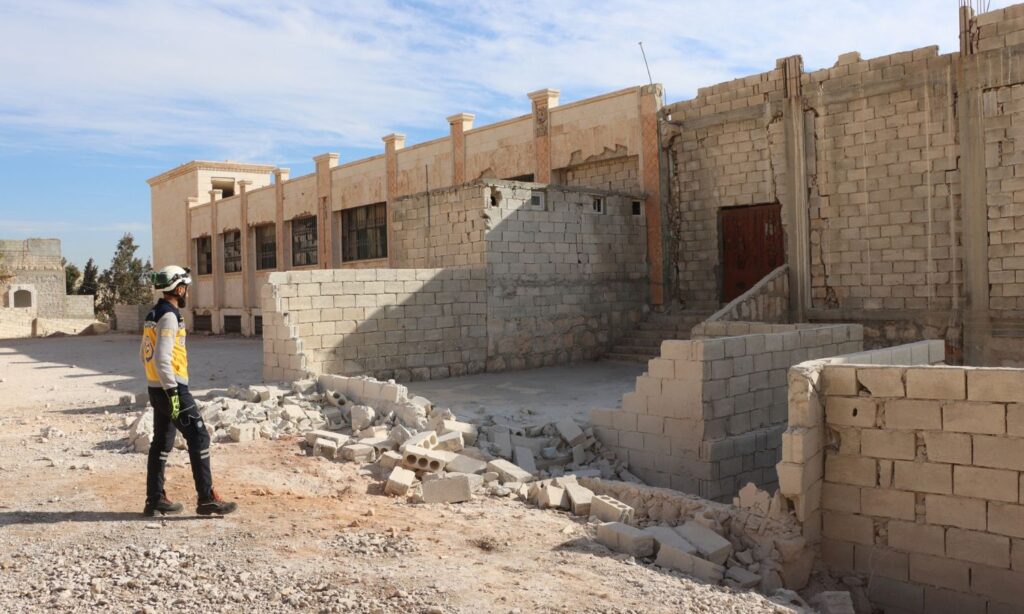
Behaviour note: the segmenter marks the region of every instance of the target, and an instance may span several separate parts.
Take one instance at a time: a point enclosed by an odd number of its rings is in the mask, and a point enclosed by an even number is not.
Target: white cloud
[[[445,116],[458,111],[476,112],[480,123],[528,111],[526,92],[543,87],[562,88],[564,101],[647,81],[637,42],[643,39],[655,80],[665,83],[670,102],[692,96],[697,88],[774,67],[776,58],[801,52],[809,69],[831,65],[839,53],[857,49],[867,57],[939,43],[945,53],[957,48],[957,3],[952,0],[856,1],[852,0],[771,2],[690,0],[686,2],[585,0],[498,2],[463,0],[341,2],[214,0],[110,0],[93,2],[0,0],[0,148],[15,151],[35,148],[140,153],[166,147],[185,147],[201,155],[275,161],[283,150],[334,142],[340,147],[381,148],[380,136],[397,129],[446,132]]]

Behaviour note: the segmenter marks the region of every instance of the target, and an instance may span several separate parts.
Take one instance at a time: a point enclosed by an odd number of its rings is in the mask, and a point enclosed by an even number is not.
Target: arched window
[[[28,308],[32,306],[32,293],[28,290],[22,289],[14,292],[13,299],[13,306],[16,308]]]

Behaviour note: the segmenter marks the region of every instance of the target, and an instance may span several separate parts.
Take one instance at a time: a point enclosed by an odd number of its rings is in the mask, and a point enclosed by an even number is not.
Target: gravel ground
[[[144,455],[123,453],[127,412],[113,402],[124,387],[97,389],[94,378],[120,382],[114,374],[52,360],[38,360],[29,353],[0,345],[0,560],[1,612],[161,612],[171,610],[274,612],[450,613],[511,612],[647,612],[770,613],[795,611],[757,594],[707,585],[609,551],[592,540],[592,530],[583,519],[505,499],[481,498],[459,505],[418,505],[382,495],[382,485],[355,466],[305,456],[295,439],[212,446],[213,472],[218,490],[241,505],[239,513],[220,519],[194,516],[195,499],[185,451],[174,450],[168,470],[168,494],[187,505],[184,515],[153,519],[142,517],[145,478]],[[94,348],[78,339],[45,341],[55,344],[73,340],[76,353],[104,348],[102,338],[92,338]],[[43,348],[53,356],[60,356],[59,346]],[[200,351],[193,367],[203,368]],[[233,378],[229,370],[217,379]]]

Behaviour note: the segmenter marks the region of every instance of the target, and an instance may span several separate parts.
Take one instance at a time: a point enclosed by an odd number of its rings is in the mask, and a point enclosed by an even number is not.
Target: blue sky
[[[89,256],[105,267],[122,232],[135,233],[143,258],[151,254],[148,178],[190,159],[239,160],[288,166],[294,176],[312,171],[312,156],[328,151],[339,152],[343,161],[382,152],[381,135],[404,131],[410,144],[447,134],[446,116],[461,111],[477,114],[477,125],[528,112],[527,92],[546,87],[559,88],[566,102],[647,81],[637,42],[643,40],[655,81],[665,84],[668,102],[694,97],[697,88],[772,68],[777,58],[800,52],[808,70],[832,65],[839,54],[856,49],[866,58],[938,43],[943,54],[958,49],[957,0],[850,1],[644,0],[465,1],[147,0],[138,2],[114,0],[29,2],[0,0],[0,238],[55,237],[62,239],[65,256],[81,266]],[[992,9],[1012,4],[1009,0],[993,0]]]

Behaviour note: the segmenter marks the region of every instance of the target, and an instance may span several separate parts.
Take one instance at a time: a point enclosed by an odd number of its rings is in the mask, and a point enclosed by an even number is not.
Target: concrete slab
[[[473,420],[485,415],[507,418],[511,423],[528,423],[551,422],[574,417],[585,423],[589,422],[589,409],[618,407],[623,394],[634,390],[636,377],[646,370],[646,365],[640,364],[609,362],[588,362],[579,364],[486,374],[407,383],[412,394],[424,396],[440,407],[449,407],[462,420]]]

